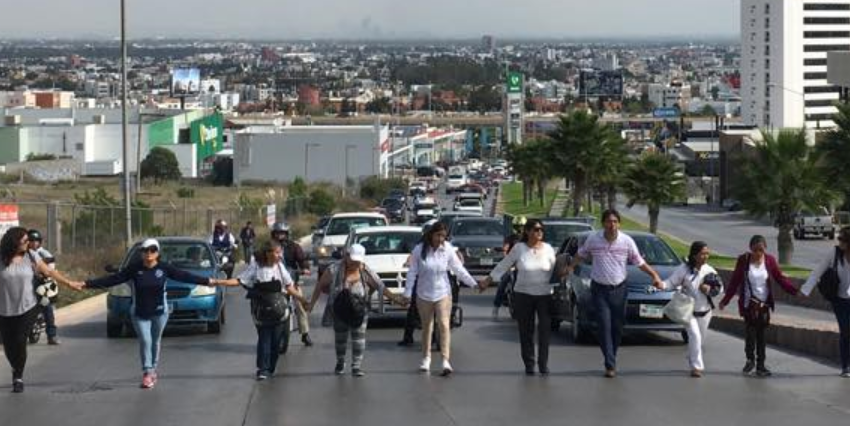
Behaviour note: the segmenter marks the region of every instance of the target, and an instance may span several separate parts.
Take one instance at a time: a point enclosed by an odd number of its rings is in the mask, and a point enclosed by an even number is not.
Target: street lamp
[[[344,196],[347,196],[349,180],[349,151],[352,149],[356,149],[358,145],[348,144],[345,147],[345,181],[343,186],[343,190]]]
[[[305,145],[304,176],[305,181],[309,181],[308,175],[309,159],[309,152],[311,147],[315,148],[321,146],[321,144],[317,143],[306,143]]]
[[[128,133],[128,116],[127,105],[128,101],[127,66],[126,20],[126,13],[125,0],[121,0],[120,5],[120,28],[121,50],[121,82],[122,90],[121,94],[122,114],[122,154],[124,193],[125,227],[125,247],[129,247],[132,243],[132,217],[129,166],[130,161]]]

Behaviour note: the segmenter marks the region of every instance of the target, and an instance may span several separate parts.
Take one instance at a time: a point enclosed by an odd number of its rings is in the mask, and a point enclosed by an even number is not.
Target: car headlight
[[[329,246],[320,246],[317,251],[318,255],[324,257],[329,256],[329,255],[331,251]]]
[[[217,288],[212,286],[196,285],[190,294],[194,297],[209,296],[216,294]]]
[[[120,284],[109,289],[109,295],[116,297],[132,297],[132,292],[128,284]]]

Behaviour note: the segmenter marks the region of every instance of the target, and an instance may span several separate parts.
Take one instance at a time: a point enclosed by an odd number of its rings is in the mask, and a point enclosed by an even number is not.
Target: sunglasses
[[[543,233],[544,232],[544,228],[540,227],[535,227],[531,229],[533,230],[531,231],[535,232],[539,232]]]
[[[143,247],[142,252],[147,253],[156,253],[159,251],[158,248],[154,247],[147,247],[149,248],[144,248]]]

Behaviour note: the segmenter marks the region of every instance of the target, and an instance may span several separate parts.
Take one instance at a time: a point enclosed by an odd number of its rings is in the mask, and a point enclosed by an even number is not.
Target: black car
[[[386,197],[388,199],[396,199],[402,202],[403,204],[407,202],[407,196],[404,190],[400,189],[392,189],[394,190],[390,190]]]
[[[404,222],[405,218],[406,211],[406,207],[404,203],[400,200],[395,198],[387,198],[382,201],[381,206],[386,212],[386,214],[389,220],[394,223]]]
[[[489,274],[504,256],[503,246],[504,238],[504,228],[500,219],[479,217],[460,217],[453,222],[449,232],[451,243],[458,248],[464,259],[464,265],[469,272],[474,275],[484,275]]]
[[[560,218],[541,218],[540,220],[544,226],[545,230],[544,235],[544,241],[556,249],[560,247],[569,237],[581,232],[594,230],[593,226],[585,221],[579,221],[578,219]]]

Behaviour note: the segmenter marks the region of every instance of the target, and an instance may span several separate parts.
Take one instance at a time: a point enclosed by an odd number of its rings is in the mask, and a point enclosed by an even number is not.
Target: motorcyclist
[[[50,269],[55,269],[55,258],[49,251],[42,246],[43,240],[42,234],[37,229],[32,229],[28,230],[29,249],[35,251],[43,260]],[[45,322],[45,329],[47,336],[49,345],[60,345],[57,335],[58,330],[55,321],[55,310],[52,302],[43,308],[43,315]]]
[[[300,281],[300,275],[309,276],[311,273],[308,259],[300,245],[296,242],[290,239],[290,229],[287,223],[281,222],[277,222],[273,224],[271,231],[271,238],[280,243],[283,249],[283,262],[294,282],[295,288],[299,294],[303,294]],[[308,347],[314,345],[309,334],[309,319],[307,314],[301,304],[296,304],[296,315],[303,344]]]
[[[227,222],[223,220],[219,219],[215,224],[213,233],[210,239],[210,243],[213,249],[223,255],[228,257],[228,261],[224,264],[223,269],[227,275],[228,278],[232,277],[233,267],[233,255],[234,251],[237,246],[236,238],[229,232]]]

